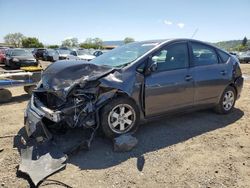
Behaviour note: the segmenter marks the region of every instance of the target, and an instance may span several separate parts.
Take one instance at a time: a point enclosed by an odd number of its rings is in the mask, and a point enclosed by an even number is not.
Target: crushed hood
[[[52,64],[43,72],[42,76],[42,80],[43,88],[47,90],[58,91],[63,90],[67,90],[73,87],[74,85],[88,81],[95,80],[110,73],[113,69],[112,67],[95,65],[95,64],[88,63],[85,61],[72,61],[66,60],[64,61],[59,61]]]

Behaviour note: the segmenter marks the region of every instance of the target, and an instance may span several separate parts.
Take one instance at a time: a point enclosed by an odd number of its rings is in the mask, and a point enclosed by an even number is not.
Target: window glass
[[[166,47],[157,52],[152,58],[152,61],[157,63],[157,71],[164,71],[178,69],[184,68],[188,67],[188,51],[187,44],[185,43],[178,43]]]
[[[220,50],[218,50],[218,53],[221,58],[222,62],[225,63],[227,62],[230,57],[228,54]]]
[[[196,66],[207,65],[216,64],[218,63],[218,59],[217,55],[214,50],[214,49],[206,45],[201,44],[197,43],[192,43],[193,59],[194,65]]]

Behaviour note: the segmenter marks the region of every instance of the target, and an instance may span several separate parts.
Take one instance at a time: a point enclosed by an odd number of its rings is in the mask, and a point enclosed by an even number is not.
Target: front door
[[[188,47],[186,42],[181,42],[177,43],[171,44],[164,47],[154,54],[151,61],[157,64],[157,70],[153,72],[149,75],[145,77],[145,110],[146,116],[151,116],[158,115],[165,112],[193,105],[194,95],[194,84],[193,80],[192,75],[189,70],[189,62]]]

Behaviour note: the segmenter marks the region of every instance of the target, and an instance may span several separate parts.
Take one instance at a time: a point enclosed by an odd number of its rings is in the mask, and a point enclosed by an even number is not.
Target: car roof
[[[140,42],[149,43],[159,43],[158,46],[172,42],[183,42],[181,41],[195,42],[210,46],[210,47],[221,50],[222,51],[228,54],[229,54],[228,52],[220,48],[219,48],[208,42],[206,42],[194,39],[184,38],[174,38],[172,39],[166,39],[152,40],[142,41]]]

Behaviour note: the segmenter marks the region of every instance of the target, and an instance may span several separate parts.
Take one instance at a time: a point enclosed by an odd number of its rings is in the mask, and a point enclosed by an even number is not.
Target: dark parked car
[[[111,50],[97,50],[95,51],[94,51],[93,55],[97,57],[103,54],[108,52],[109,51]]]
[[[97,57],[103,54],[103,51],[99,50],[97,50],[92,54]]]
[[[37,66],[38,64],[37,60],[34,57],[31,52],[28,51],[23,49],[10,49],[6,51],[5,65],[8,67],[15,68],[17,68],[27,66]]]
[[[6,55],[5,57],[5,54],[7,50],[8,49],[0,49],[0,63],[4,63]]]
[[[47,61],[51,61],[54,62],[58,60],[59,60],[59,55],[58,51],[57,51],[53,49],[46,49],[44,52],[43,56],[43,60]]]
[[[33,55],[34,55],[36,59],[43,59],[43,55],[46,50],[45,48],[38,48],[33,50]]]
[[[94,59],[90,63],[78,61],[59,61],[51,65],[44,71],[41,82],[34,91],[26,111],[25,119],[27,132],[30,137],[37,130],[40,124],[47,131],[55,128],[76,127],[91,128],[100,126],[107,137],[112,137],[130,132],[136,130],[141,120],[146,120],[172,113],[183,111],[205,108],[214,108],[219,114],[226,114],[232,111],[234,107],[236,99],[240,96],[243,85],[243,80],[239,62],[228,53],[213,46],[199,41],[186,39],[177,39],[173,40],[162,40],[130,43],[117,48]]]
[[[248,52],[241,52],[239,55],[239,59],[240,63],[249,63],[250,61],[250,51],[246,51]]]

